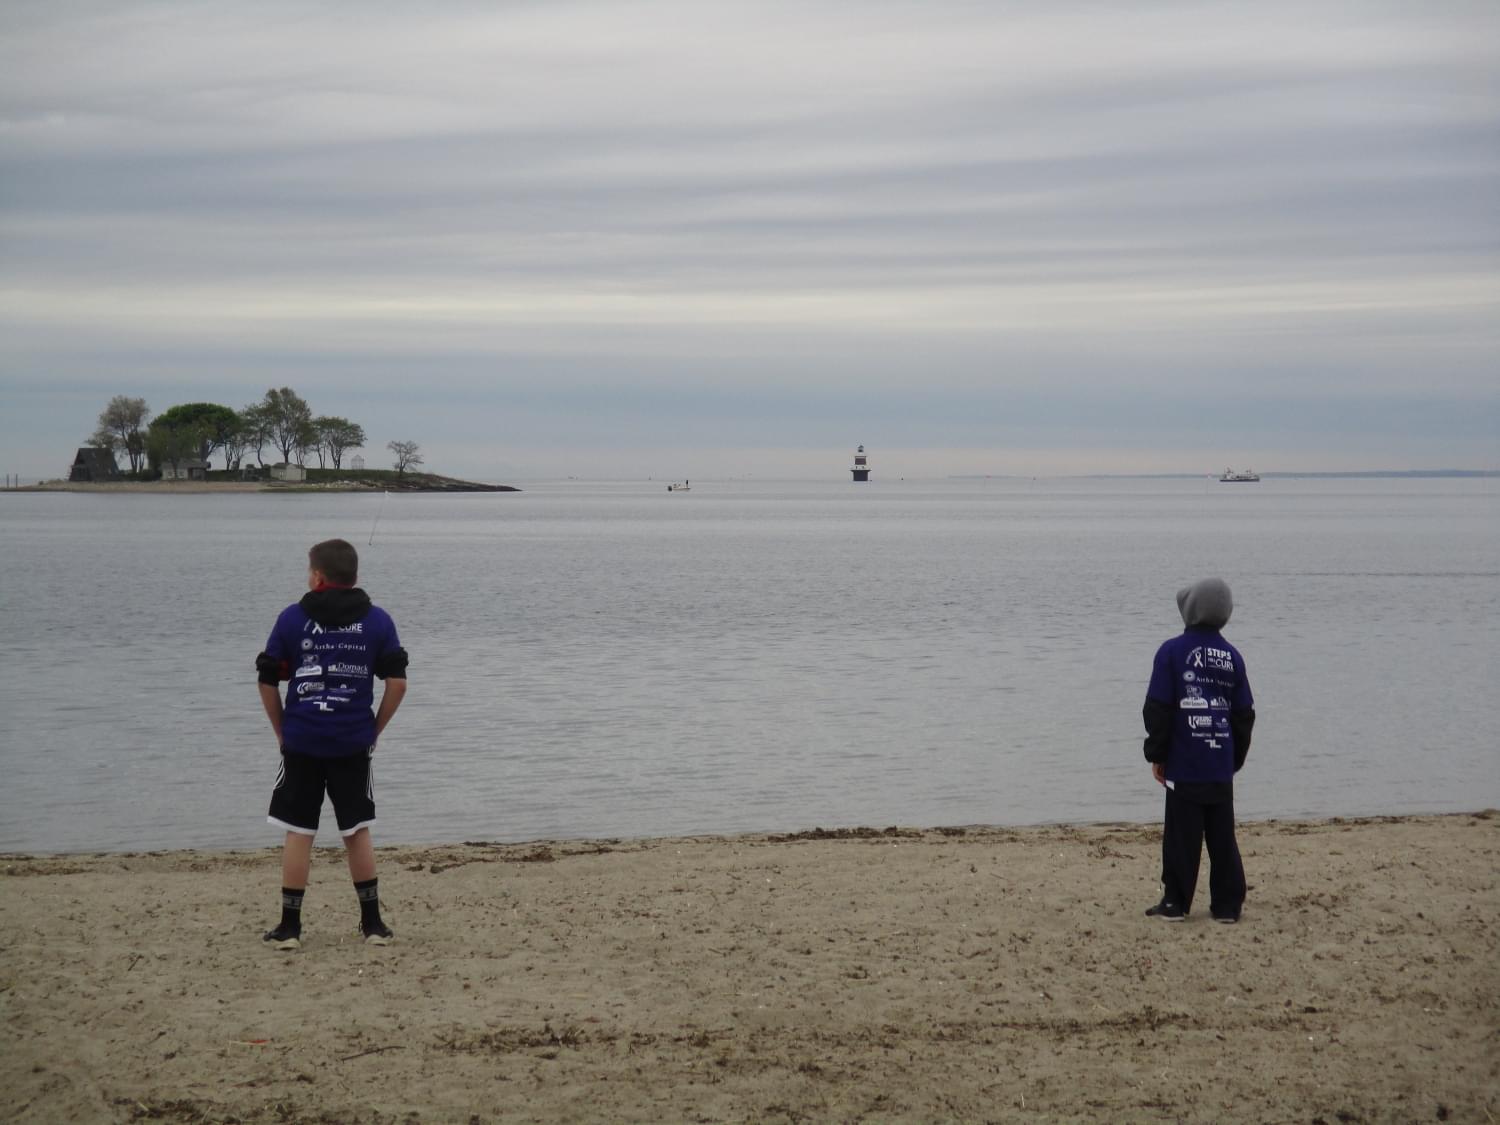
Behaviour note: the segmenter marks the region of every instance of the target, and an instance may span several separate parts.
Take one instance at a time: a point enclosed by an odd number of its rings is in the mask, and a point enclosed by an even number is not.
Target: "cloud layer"
[[[439,468],[485,473],[474,430],[539,474],[571,472],[600,441],[628,474],[670,446],[815,451],[877,440],[935,471],[1026,471],[1025,459],[1091,471],[1105,449],[1126,468],[1198,470],[1222,462],[1223,428],[1264,467],[1500,464],[1500,213],[1500,11],[1493,4],[1014,5],[802,4],[10,5],[0,37],[0,393],[8,400],[5,445],[48,467],[84,435],[110,393],[146,394],[158,410],[191,397],[239,404],[288,381],[324,410],[361,416],[372,436],[417,438]]]

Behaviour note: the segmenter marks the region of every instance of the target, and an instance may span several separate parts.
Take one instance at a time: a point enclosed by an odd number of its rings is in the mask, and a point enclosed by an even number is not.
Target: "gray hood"
[[[1218,630],[1223,628],[1229,620],[1233,609],[1232,594],[1226,582],[1218,578],[1208,578],[1180,590],[1177,594],[1177,604],[1187,628],[1202,627]]]

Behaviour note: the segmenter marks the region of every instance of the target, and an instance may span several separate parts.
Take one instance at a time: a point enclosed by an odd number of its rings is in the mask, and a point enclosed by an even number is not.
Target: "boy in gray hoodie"
[[[1145,914],[1167,921],[1184,921],[1192,905],[1204,842],[1210,857],[1210,913],[1217,922],[1238,922],[1247,889],[1234,831],[1233,776],[1244,765],[1256,716],[1243,657],[1220,633],[1234,609],[1230,589],[1223,580],[1211,577],[1179,591],[1176,598],[1186,631],[1162,644],[1156,653],[1143,711],[1146,733],[1144,753],[1156,780],[1166,788],[1163,840],[1162,899]]]

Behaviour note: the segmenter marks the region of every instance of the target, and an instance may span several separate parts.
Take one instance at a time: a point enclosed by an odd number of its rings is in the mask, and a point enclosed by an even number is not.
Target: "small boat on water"
[[[1259,482],[1261,478],[1258,474],[1251,470],[1237,471],[1227,467],[1219,481],[1226,483]]]
[[[682,491],[690,491],[690,484],[687,479],[680,483],[672,483],[667,486],[667,491],[671,492]]]

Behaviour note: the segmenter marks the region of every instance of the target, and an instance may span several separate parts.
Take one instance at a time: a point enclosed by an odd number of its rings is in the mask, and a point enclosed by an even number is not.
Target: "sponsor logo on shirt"
[[[1184,698],[1179,703],[1180,709],[1209,709],[1209,702],[1202,697],[1201,689],[1190,684],[1185,690]]]
[[[1189,668],[1197,669],[1210,668],[1225,671],[1234,672],[1232,654],[1226,650],[1221,650],[1206,646],[1200,646],[1190,651],[1187,658]]]
[[[1228,700],[1222,696],[1215,696],[1210,702],[1211,707],[1215,709],[1228,709],[1229,705]]]
[[[323,675],[323,668],[315,662],[314,663],[306,664],[298,668],[294,674],[296,678],[301,679],[314,676],[319,676]]]
[[[362,622],[352,624],[334,629],[333,632],[338,633],[349,633],[362,634],[363,630],[362,626]]]
[[[299,696],[311,693],[324,691],[326,686],[324,682],[307,681],[297,685],[297,693]]]
[[[1183,675],[1183,680],[1188,683],[1193,683],[1196,679],[1196,674],[1192,671],[1186,671]]]
[[[340,675],[369,676],[369,666],[344,663],[333,663],[328,666],[328,675]]]
[[[1211,728],[1214,724],[1213,716],[1207,716],[1191,715],[1187,717],[1188,726],[1190,730],[1198,730]]]

